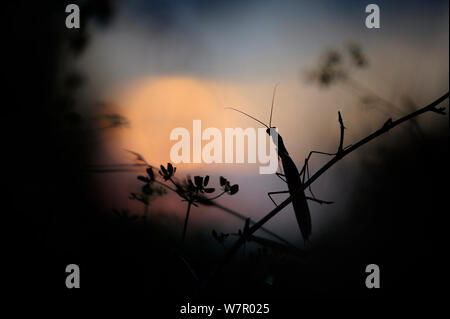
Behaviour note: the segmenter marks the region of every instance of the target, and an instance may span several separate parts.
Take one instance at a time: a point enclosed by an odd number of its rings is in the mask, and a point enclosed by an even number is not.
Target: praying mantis
[[[297,222],[303,239],[305,243],[309,241],[312,229],[312,226],[310,210],[308,204],[308,200],[312,200],[322,204],[331,204],[332,202],[325,201],[316,199],[309,186],[312,197],[307,197],[304,191],[300,194],[296,196],[293,196],[299,188],[303,186],[305,180],[305,176],[309,175],[308,162],[312,154],[319,153],[317,154],[334,155],[332,154],[315,151],[310,152],[300,173],[288,152],[282,138],[278,133],[276,127],[272,127],[272,119],[275,96],[277,86],[276,84],[273,91],[269,125],[268,125],[254,117],[236,108],[228,107],[225,109],[230,109],[239,112],[263,125],[267,128],[266,133],[272,138],[275,145],[277,146],[278,156],[281,161],[283,173],[276,172],[276,175],[287,184],[288,190],[269,192],[268,195],[272,202],[277,206],[278,206],[272,197],[272,195],[279,194],[290,194],[293,198],[292,202]]]

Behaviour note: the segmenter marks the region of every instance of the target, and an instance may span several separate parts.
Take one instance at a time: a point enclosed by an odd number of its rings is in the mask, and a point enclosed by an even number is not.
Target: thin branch
[[[320,204],[333,204],[333,202],[331,201],[327,201],[318,199],[314,197],[310,197],[306,196],[305,198],[308,200],[314,201]]]
[[[178,255],[178,256],[182,261],[185,265],[193,277],[196,281],[199,281],[199,277],[198,276],[192,267],[188,262],[182,255]]]
[[[157,183],[162,186],[176,193],[177,193],[177,190],[171,187],[166,184],[159,181],[155,179],[153,182]]]
[[[184,243],[185,238],[187,227],[187,226],[189,218],[190,211],[192,203],[193,202],[189,202],[188,205],[186,213],[186,215],[183,229],[182,238],[182,246]]]
[[[448,98],[449,94],[448,92],[430,104],[395,121],[388,121],[378,130],[367,136],[356,143],[337,154],[310,178],[289,197],[257,222],[257,223],[250,227],[248,231],[250,236],[255,232],[284,208],[292,202],[294,196],[296,196],[304,192],[304,190],[330,168],[344,157],[357,149],[402,123],[407,121],[420,115],[427,112],[434,112],[440,114],[445,114],[444,112],[445,108],[437,108],[435,107]],[[245,242],[245,238],[239,238],[235,244],[230,249],[227,253],[222,262],[216,270],[219,271],[222,266],[227,263]]]
[[[343,150],[344,135],[344,131],[345,127],[344,126],[342,117],[340,111],[338,111],[338,119],[340,126],[340,140],[338,149],[338,153],[341,153]]]
[[[221,192],[223,193],[218,194],[218,195],[211,198],[206,198],[209,200],[214,200],[218,198],[226,193],[226,191]]]

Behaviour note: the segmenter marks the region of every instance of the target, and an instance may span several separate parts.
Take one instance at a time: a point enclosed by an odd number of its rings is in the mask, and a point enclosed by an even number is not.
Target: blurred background
[[[177,254],[187,205],[172,193],[153,197],[148,207],[129,197],[143,187],[136,177],[145,173],[143,168],[129,171],[106,170],[111,164],[136,164],[136,157],[126,150],[137,152],[155,167],[170,161],[170,130],[180,126],[192,131],[192,120],[201,119],[203,127],[234,128],[260,127],[258,123],[224,107],[237,107],[268,124],[273,86],[278,83],[272,124],[277,126],[290,155],[300,170],[309,151],[335,152],[339,141],[338,110],[344,115],[346,145],[353,143],[382,126],[388,118],[396,119],[435,100],[448,91],[449,48],[448,1],[380,1],[381,29],[365,28],[365,1],[180,1],[83,1],[77,2],[81,10],[81,29],[65,29],[65,1],[7,5],[8,69],[5,136],[13,181],[8,183],[9,199],[17,216],[26,218],[12,241],[23,243],[23,249],[12,249],[27,261],[42,260],[42,285],[47,287],[50,295],[63,289],[64,267],[69,261],[80,263],[88,292],[145,293],[157,299],[172,296],[177,300],[264,298],[268,299],[327,298],[389,299],[401,293],[414,297],[434,289],[439,274],[435,271],[441,257],[441,219],[448,208],[446,201],[448,164],[448,115],[426,114],[397,128],[346,157],[312,185],[318,198],[335,202],[331,205],[310,204],[313,228],[308,259],[290,257],[250,242],[218,279],[211,280],[206,294],[189,272],[191,268],[204,279],[236,238],[231,236],[221,245],[210,232],[235,233],[245,222],[209,205],[192,208],[182,261]],[[239,185],[239,193],[219,198],[217,202],[257,221],[274,207],[266,192],[288,189],[275,175],[259,175],[258,164],[178,164],[175,177],[209,175],[211,187],[219,188],[220,175]],[[291,205],[265,225],[299,248],[304,248]],[[365,266],[374,262],[382,268],[382,289],[375,292],[364,288]],[[310,162],[311,173],[321,167],[328,158],[319,155]],[[279,203],[287,196],[276,195]]]

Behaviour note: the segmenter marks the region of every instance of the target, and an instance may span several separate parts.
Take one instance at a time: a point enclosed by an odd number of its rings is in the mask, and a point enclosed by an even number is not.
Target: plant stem
[[[188,205],[185,219],[183,231],[182,236],[182,246],[184,243],[185,238],[188,222],[190,211],[190,207],[191,209],[192,202],[189,202]]]
[[[148,212],[148,205],[146,204],[144,204],[144,218],[145,222],[147,220]]]
[[[207,199],[209,200],[214,200],[218,198],[227,192],[225,191],[223,191],[223,192],[214,197],[210,198]]]

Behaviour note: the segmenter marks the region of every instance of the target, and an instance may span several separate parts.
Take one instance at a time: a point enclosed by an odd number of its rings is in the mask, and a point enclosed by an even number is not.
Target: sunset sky
[[[305,81],[308,71],[316,66],[322,53],[329,48],[344,50],[348,42],[359,43],[369,60],[369,66],[351,75],[362,84],[402,108],[401,101],[406,96],[418,106],[425,105],[448,90],[448,58],[449,52],[448,1],[395,1],[377,1],[381,11],[381,29],[368,29],[364,26],[366,1],[245,1],[160,1],[158,5],[136,0],[118,3],[112,23],[106,28],[90,24],[90,44],[77,63],[90,84],[83,89],[83,102],[79,110],[89,117],[104,112],[116,112],[127,118],[131,126],[102,132],[98,138],[98,152],[92,164],[131,163],[133,159],[124,149],[140,152],[154,165],[170,162],[169,151],[174,142],[169,140],[170,131],[178,126],[192,130],[192,120],[201,119],[204,127],[231,128],[261,127],[258,123],[224,108],[228,106],[236,107],[268,123],[272,91],[275,84],[279,83],[275,104],[273,120],[299,170],[310,149],[334,152],[338,142],[337,110],[342,111],[347,128],[346,143],[352,143],[378,127],[390,116],[397,118],[399,114],[359,107],[359,101],[352,92],[339,85],[324,89]],[[213,186],[218,187],[218,176],[223,175],[240,185],[240,193],[219,202],[257,219],[274,207],[265,193],[287,188],[276,176],[259,176],[257,164],[215,164],[209,165],[177,164],[179,177],[189,174],[211,175]],[[337,202],[330,208],[312,203],[313,238],[330,227],[336,218],[344,218],[347,195],[355,186],[350,182],[360,174],[357,154],[353,154],[319,180],[313,187],[320,198]],[[130,173],[96,176],[97,185],[108,207],[139,207],[128,200],[128,193],[137,189],[136,173]],[[291,206],[286,211],[268,224],[271,229],[283,231],[289,239],[296,241],[300,239]],[[211,222],[225,229],[231,223],[241,226],[241,222],[227,216],[207,214],[201,209],[191,219],[193,224]],[[183,216],[184,206],[175,201],[154,203],[158,209]],[[425,116],[419,123],[431,134],[448,123],[448,117],[434,120],[432,128]],[[389,144],[408,135],[401,129],[382,141]],[[107,101],[111,106],[107,110],[95,107],[97,101]],[[313,170],[323,163],[323,158],[312,163]],[[279,195],[278,202],[286,197]]]

